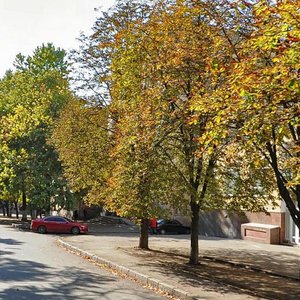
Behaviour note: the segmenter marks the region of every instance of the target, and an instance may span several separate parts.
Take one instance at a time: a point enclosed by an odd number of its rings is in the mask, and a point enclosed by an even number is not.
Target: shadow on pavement
[[[263,266],[264,265],[268,265],[270,270],[276,270],[276,274],[288,274],[292,277],[300,271],[300,260],[298,264],[295,263],[295,259],[292,259],[290,254],[284,253],[285,251],[273,253],[269,251],[259,250],[255,250],[251,249],[251,251],[245,249],[241,250],[227,249],[205,249],[201,254],[205,256],[212,257],[219,259],[223,259],[228,261],[233,260],[237,263],[240,263],[255,267]],[[276,259],[274,259],[273,255],[276,255]],[[252,263],[255,262],[255,265]]]
[[[147,267],[150,271],[157,272],[166,277],[179,279],[181,284],[197,288],[200,284],[207,291],[216,291],[224,294],[231,292],[253,295],[267,298],[284,300],[288,299],[293,300],[299,299],[300,289],[299,280],[296,280],[274,276],[260,272],[252,271],[248,269],[237,267],[227,264],[215,262],[207,259],[201,259],[200,264],[196,266],[187,265],[188,257],[177,253],[167,253],[162,251],[152,250],[148,251],[136,249],[124,248],[123,251],[130,255],[142,257],[140,266]]]
[[[45,264],[39,263],[33,261],[19,260],[6,258],[0,261],[0,282],[10,288],[1,289],[0,283],[0,299],[38,299],[57,300],[90,299],[117,299],[119,294],[128,295],[126,299],[133,298],[139,292],[133,291],[124,290],[121,285],[113,284],[117,281],[111,276],[101,276],[97,273],[87,272],[79,268],[74,267],[72,270],[58,270]],[[108,289],[106,284],[112,284]],[[143,299],[147,299],[146,295]]]
[[[6,244],[9,245],[19,245],[23,244],[22,242],[12,239],[9,238],[7,239],[0,238],[0,243]]]

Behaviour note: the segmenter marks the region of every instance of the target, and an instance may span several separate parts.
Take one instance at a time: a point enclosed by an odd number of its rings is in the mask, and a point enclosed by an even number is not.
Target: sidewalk
[[[202,237],[199,239],[200,257],[200,266],[191,266],[187,264],[189,255],[190,243],[189,235],[173,236],[154,235],[149,237],[149,243],[150,251],[137,249],[139,237],[136,227],[121,225],[91,225],[89,235],[69,236],[62,235],[58,241],[61,245],[129,277],[133,278],[144,285],[150,285],[166,292],[181,299],[222,299],[226,300],[259,299],[299,299],[300,291],[299,271],[300,267],[300,248],[277,245],[267,245],[247,241],[231,239],[206,238]]]

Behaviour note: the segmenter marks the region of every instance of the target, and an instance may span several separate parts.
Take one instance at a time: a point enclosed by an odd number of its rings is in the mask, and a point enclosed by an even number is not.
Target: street
[[[145,299],[166,299],[148,289],[145,289],[131,281],[117,277],[86,260],[67,252],[55,243],[57,236],[48,234],[44,235],[25,231],[20,231],[11,227],[2,225],[0,228],[0,300],[39,299],[56,300],[65,299],[128,299],[132,300]]]

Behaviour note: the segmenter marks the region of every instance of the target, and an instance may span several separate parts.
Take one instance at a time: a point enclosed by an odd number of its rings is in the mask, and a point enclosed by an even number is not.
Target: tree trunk
[[[7,210],[7,216],[10,217],[12,216],[11,202],[9,201],[8,200],[6,204]]]
[[[291,195],[290,195],[289,191],[286,187],[285,183],[284,182],[279,174],[275,172],[276,179],[278,188],[279,189],[279,193],[281,197],[284,201],[296,226],[300,229],[300,212],[298,207],[298,210],[293,200]]]
[[[25,189],[23,187],[22,196],[22,219],[20,220],[25,221],[27,221],[27,206],[26,199],[27,201]]]
[[[10,217],[9,209],[9,205],[8,201],[5,201],[4,204],[6,212],[7,217]]]
[[[299,207],[297,208],[290,192],[286,185],[286,181],[279,169],[278,162],[277,154],[276,150],[276,146],[272,146],[270,142],[269,141],[266,145],[271,159],[270,163],[273,169],[275,176],[280,196],[284,201],[296,226],[300,229],[300,214]],[[296,193],[296,200],[299,204],[300,194],[300,189],[298,185],[295,189]]]
[[[141,227],[139,243],[139,248],[142,249],[149,249],[148,244],[148,236],[149,220],[147,219],[142,219],[141,223]]]
[[[2,202],[2,208],[3,216],[6,216],[5,205],[4,207],[4,202]]]
[[[14,201],[16,214],[16,218],[18,219],[19,218],[19,214],[18,203],[17,201]]]
[[[189,261],[190,264],[195,265],[199,263],[199,244],[198,240],[199,232],[199,206],[196,202],[194,198],[196,197],[192,196],[191,197],[191,201],[190,205],[192,214],[191,231],[191,251]]]

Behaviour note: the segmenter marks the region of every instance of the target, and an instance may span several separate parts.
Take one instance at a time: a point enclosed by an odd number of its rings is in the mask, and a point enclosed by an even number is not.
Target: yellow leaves
[[[266,1],[254,7],[256,21],[248,29],[243,15],[238,16],[239,2],[231,3],[237,19],[230,19],[233,23],[227,26],[227,19],[219,12],[209,11],[210,1],[198,1],[189,6],[185,1],[160,1],[146,20],[135,22],[130,21],[114,36],[115,40],[112,44],[105,42],[98,46],[102,49],[110,46],[112,63],[110,72],[112,102],[109,108],[109,113],[113,118],[113,146],[108,151],[108,159],[113,165],[112,177],[107,181],[112,191],[111,204],[117,199],[115,208],[125,214],[138,210],[136,204],[145,200],[143,187],[149,187],[149,194],[154,191],[144,182],[155,173],[157,177],[155,146],[161,142],[175,156],[174,163],[179,168],[188,168],[187,163],[196,158],[205,158],[213,154],[222,159],[223,150],[234,140],[236,144],[229,149],[228,160],[236,162],[237,150],[236,145],[241,143],[252,150],[253,142],[260,142],[263,146],[274,126],[279,140],[288,134],[286,123],[293,110],[286,110],[284,102],[289,108],[299,95],[299,82],[292,72],[299,69],[299,47],[297,48],[299,29],[293,19],[285,10],[290,9],[287,5],[281,7]],[[85,150],[77,157],[88,164],[91,157],[92,144],[86,140],[96,134],[83,119],[79,117],[72,125],[83,140]],[[247,161],[243,161],[243,178],[250,180],[251,169]],[[253,169],[261,167],[261,160],[255,157],[251,163]],[[100,174],[93,165],[91,170],[83,170],[85,176],[91,173]],[[74,147],[79,149],[80,139],[76,139]],[[247,9],[249,2],[242,2],[242,8]],[[95,150],[101,152],[100,142]],[[239,27],[234,29],[234,22],[238,23]],[[127,204],[128,198],[132,198],[132,203]],[[60,138],[63,145],[63,134]],[[245,34],[239,34],[243,29]],[[247,31],[253,30],[252,35]],[[222,10],[226,16],[226,9]],[[81,137],[81,130],[85,133]]]
[[[190,125],[194,125],[198,124],[198,120],[199,122],[198,118],[200,118],[196,115],[194,115],[190,117],[188,123]]]
[[[240,97],[244,97],[246,95],[246,91],[243,89],[241,89],[239,93]]]

